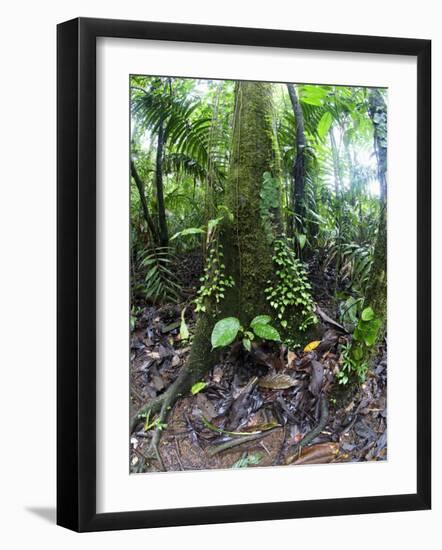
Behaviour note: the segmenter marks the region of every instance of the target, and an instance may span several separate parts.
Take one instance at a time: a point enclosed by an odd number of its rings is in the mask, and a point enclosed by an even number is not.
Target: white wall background
[[[442,519],[441,475],[439,465],[442,459],[441,436],[442,407],[439,392],[442,380],[438,346],[442,325],[438,311],[442,305],[440,285],[434,283],[433,370],[434,404],[433,511],[380,515],[298,520],[77,535],[55,526],[55,141],[55,23],[79,16],[100,17],[275,28],[315,31],[429,38],[433,40],[433,206],[434,218],[433,249],[434,281],[441,280],[441,186],[442,167],[439,153],[442,149],[441,131],[442,47],[440,2],[433,0],[390,2],[383,0],[319,0],[300,2],[281,0],[259,3],[255,0],[226,0],[216,3],[205,0],[169,0],[165,2],[98,0],[56,1],[5,3],[2,7],[0,112],[1,150],[0,248],[2,260],[0,274],[0,420],[1,424],[0,479],[1,522],[0,541],[4,547],[13,549],[35,546],[93,549],[98,544],[108,550],[126,545],[147,548],[222,548],[246,545],[257,550],[278,544],[312,549],[357,546],[358,550],[419,547],[426,543],[432,549],[441,538],[439,525]]]

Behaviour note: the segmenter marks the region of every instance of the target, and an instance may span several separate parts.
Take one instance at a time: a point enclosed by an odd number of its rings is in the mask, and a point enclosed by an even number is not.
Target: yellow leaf
[[[310,352],[317,348],[321,342],[319,341],[313,341],[304,347],[304,352]]]

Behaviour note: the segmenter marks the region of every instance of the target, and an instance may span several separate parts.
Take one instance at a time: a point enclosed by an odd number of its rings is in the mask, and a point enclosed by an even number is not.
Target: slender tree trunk
[[[334,199],[335,205],[335,211],[337,214],[336,222],[337,228],[337,243],[336,266],[335,293],[336,294],[340,277],[340,273],[342,261],[342,216],[343,186],[340,162],[339,155],[339,151],[337,146],[333,128],[331,128],[329,132],[332,153],[334,177],[335,195]]]
[[[339,198],[341,194],[342,186],[342,178],[339,159],[339,153],[333,129],[330,129],[329,133],[332,153],[333,163],[334,178],[335,194],[336,199],[340,200]]]
[[[219,105],[224,83],[220,82],[217,86],[215,94],[214,103],[212,109],[211,126],[209,134],[208,145],[207,149],[208,155],[208,165],[205,189],[205,202],[204,209],[206,222],[210,219],[214,218],[216,209],[216,190],[215,185],[216,181],[213,163],[212,160],[216,155],[222,133],[220,111]]]
[[[139,193],[140,199],[141,204],[144,217],[149,229],[152,238],[154,243],[158,243],[158,234],[157,229],[149,211],[144,189],[144,185],[137,171],[133,160],[131,160],[131,173],[133,178],[135,182]]]
[[[345,152],[347,160],[349,181],[350,196],[349,200],[352,207],[356,207],[356,201],[355,178],[355,173],[354,169],[353,160],[351,156],[350,147],[348,143],[344,145],[345,149]]]
[[[305,136],[303,112],[293,84],[287,84],[289,94],[294,114],[296,127],[296,135],[295,139],[296,147],[296,154],[293,165],[292,176],[292,206],[294,213],[290,230],[294,237],[301,230],[305,215],[305,206],[304,202],[305,190],[305,154],[306,140]]]
[[[169,243],[169,240],[164,199],[163,176],[164,137],[164,124],[162,120],[159,125],[158,134],[156,160],[156,178],[155,176],[158,210],[159,232],[160,242],[160,246],[167,247]]]
[[[385,334],[387,313],[387,108],[382,93],[377,89],[371,89],[369,96],[369,113],[373,123],[374,131],[374,147],[377,159],[378,177],[380,188],[380,209],[378,231],[375,246],[373,261],[365,299],[366,305],[371,306],[377,316],[382,322],[382,329],[379,334],[380,339]]]

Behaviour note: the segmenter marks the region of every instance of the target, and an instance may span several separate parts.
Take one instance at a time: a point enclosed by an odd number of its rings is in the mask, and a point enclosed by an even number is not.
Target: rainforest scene
[[[130,75],[130,364],[130,396],[129,473],[242,468],[378,461],[387,460],[387,89],[317,84],[237,81]]]

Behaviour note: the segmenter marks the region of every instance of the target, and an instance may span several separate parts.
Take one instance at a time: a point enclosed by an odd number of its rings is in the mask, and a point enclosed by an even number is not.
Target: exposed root
[[[140,415],[149,412],[152,414],[159,411],[159,415],[157,421],[158,425],[153,432],[152,439],[148,450],[145,456],[157,458],[162,470],[166,470],[159,450],[160,439],[169,414],[177,399],[189,390],[191,380],[187,368],[183,368],[178,377],[161,396],[150,401],[143,405],[132,418],[131,431],[133,431],[140,419]]]
[[[166,424],[168,416],[177,399],[187,393],[195,382],[201,379],[209,370],[213,364],[217,353],[211,351],[210,336],[213,325],[213,319],[211,315],[205,314],[200,317],[196,328],[191,351],[187,364],[181,370],[177,378],[167,389],[163,394],[149,401],[141,407],[138,410],[131,418],[131,433],[133,432],[140,421],[140,416],[145,415],[149,410],[151,415],[158,413],[157,427],[153,433],[152,439],[147,455],[156,457],[163,470],[164,470],[164,465],[159,452],[159,444],[164,426]]]
[[[138,423],[142,421],[142,417],[149,412],[153,415],[160,411],[163,403],[170,388],[166,392],[157,397],[150,400],[137,410],[137,412],[132,416],[130,424],[130,432],[132,433],[135,429]]]

